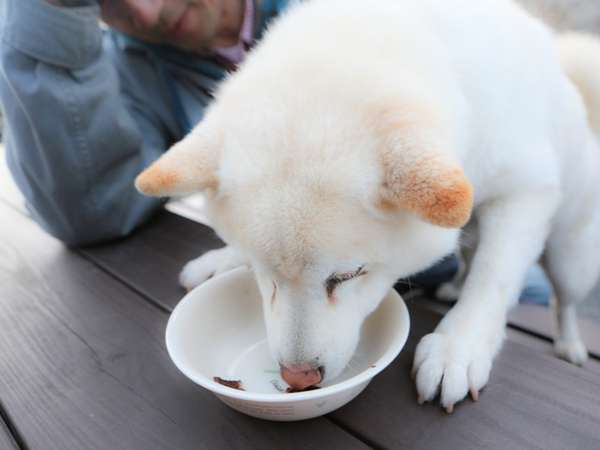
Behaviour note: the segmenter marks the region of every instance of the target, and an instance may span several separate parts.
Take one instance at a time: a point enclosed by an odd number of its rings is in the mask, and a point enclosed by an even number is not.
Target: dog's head
[[[414,113],[366,105],[349,115],[343,107],[306,111],[301,115],[294,112],[302,109],[302,105],[260,105],[273,113],[257,115],[257,108],[247,108],[225,95],[210,111],[201,125],[137,178],[136,185],[144,193],[161,196],[201,191],[206,193],[208,214],[219,235],[251,260],[262,295],[269,342],[273,357],[290,373],[303,373],[314,382],[324,374],[327,379],[337,376],[350,361],[358,343],[361,325],[397,279],[418,272],[452,251],[457,244],[458,230],[469,218],[472,201],[471,188],[460,167],[437,146],[437,138],[432,130],[422,130],[428,123],[422,108],[414,108]]]

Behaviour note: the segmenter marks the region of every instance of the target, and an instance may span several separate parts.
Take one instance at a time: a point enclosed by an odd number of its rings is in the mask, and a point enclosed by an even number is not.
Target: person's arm
[[[56,6],[65,7],[74,7],[89,6],[96,5],[103,0],[45,0],[46,2]]]
[[[0,5],[0,97],[5,115],[5,140],[8,166],[27,201],[27,205],[33,216],[48,232],[70,245],[79,245],[126,235],[142,222],[160,205],[160,201],[139,195],[132,182],[138,173],[165,150],[167,134],[155,115],[136,100],[121,92],[117,71],[103,46],[102,33],[99,26],[99,9],[97,5],[70,8],[53,6],[44,0],[4,0]],[[60,0],[64,2],[85,2],[89,0]]]

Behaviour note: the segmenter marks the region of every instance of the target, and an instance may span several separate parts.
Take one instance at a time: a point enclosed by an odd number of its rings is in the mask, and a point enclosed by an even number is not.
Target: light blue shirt
[[[50,233],[70,245],[79,245],[125,236],[152,215],[162,201],[142,196],[133,187],[134,177],[199,121],[215,87],[231,67],[216,59],[195,57],[164,46],[149,45],[112,31],[103,32],[99,26],[99,9],[97,5],[68,8],[55,7],[43,0],[0,0],[0,99],[4,111],[6,155],[8,166],[35,220]],[[257,2],[255,39],[260,38],[267,22],[287,6],[288,0],[265,0]]]

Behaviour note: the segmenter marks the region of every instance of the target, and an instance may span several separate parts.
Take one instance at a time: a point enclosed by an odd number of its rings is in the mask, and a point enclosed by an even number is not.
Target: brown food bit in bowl
[[[316,390],[320,389],[321,387],[312,385],[314,386],[310,386],[303,389],[295,389],[291,387],[288,387],[285,392],[286,393],[296,393],[309,391]]]
[[[212,377],[215,382],[228,387],[239,390],[244,391],[244,390],[241,386],[241,380],[226,380],[219,377]]]

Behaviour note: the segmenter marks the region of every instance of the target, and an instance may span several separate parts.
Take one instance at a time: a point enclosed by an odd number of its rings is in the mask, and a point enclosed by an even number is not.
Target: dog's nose
[[[304,363],[306,364],[280,365],[282,378],[288,383],[293,390],[303,390],[320,383],[323,377],[324,369],[322,366],[316,368],[312,365],[308,363]]]

